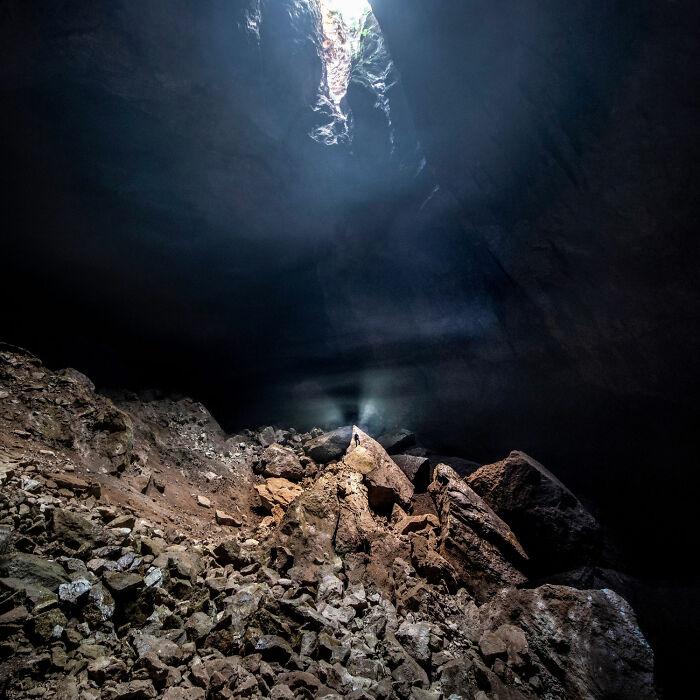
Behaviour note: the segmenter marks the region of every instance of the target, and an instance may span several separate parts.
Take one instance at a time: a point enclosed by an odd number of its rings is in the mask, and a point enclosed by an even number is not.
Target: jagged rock
[[[505,589],[497,593],[494,599],[479,609],[481,624],[485,630],[495,630],[498,637],[513,637],[501,628],[515,618],[526,639],[529,651],[559,679],[566,697],[599,698],[613,697],[625,700],[645,700],[656,698],[653,680],[653,654],[639,628],[633,611],[625,600],[608,589],[579,591],[568,587],[546,585],[535,589]]]
[[[485,661],[490,664],[498,657],[506,657],[506,646],[503,640],[498,636],[492,632],[485,632],[479,640],[479,649]]]
[[[390,454],[395,454],[406,448],[413,446],[416,441],[415,435],[410,431],[406,429],[401,429],[396,431],[384,434],[377,438],[377,442]]]
[[[262,429],[259,434],[259,439],[260,443],[263,447],[267,447],[271,445],[276,441],[277,437],[277,433],[275,429],[271,426],[267,426]]]
[[[64,488],[79,493],[85,492],[90,489],[90,485],[82,479],[74,475],[66,473],[44,472],[44,476],[55,483],[58,488]]]
[[[103,577],[106,584],[114,594],[123,595],[132,592],[145,585],[143,579],[140,575],[134,573],[130,573],[113,571],[106,571]]]
[[[166,690],[162,697],[162,700],[205,700],[206,694],[202,688],[194,687],[181,688],[179,687],[171,687]]]
[[[15,607],[8,611],[0,615],[0,630],[3,630],[7,634],[17,631],[25,622],[29,617],[29,613],[24,605]]]
[[[441,665],[438,672],[441,687],[443,694],[447,697],[457,696],[462,697],[468,692],[474,692],[476,685],[471,673],[473,666],[473,661],[467,656],[462,656]]]
[[[453,456],[439,455],[429,454],[430,468],[432,472],[440,464],[446,464],[452,468],[461,478],[465,479],[481,467],[481,463],[476,462],[459,457]]]
[[[439,516],[433,499],[429,493],[414,493],[411,503],[410,514],[413,515],[432,515]]]
[[[88,624],[94,626],[111,618],[115,611],[115,602],[108,590],[98,583],[92,586],[89,592],[81,610],[81,616]]]
[[[258,609],[264,596],[269,589],[266,585],[258,583],[252,583],[241,587],[227,600],[225,609],[215,623],[217,627],[227,627],[236,638],[243,635],[246,625],[250,618]]]
[[[408,507],[414,490],[413,485],[380,445],[365,433],[355,426],[352,434],[359,436],[359,445],[353,438],[343,459],[344,463],[354,468],[362,474],[368,491],[368,498],[370,506],[379,512],[390,512],[394,503],[401,505],[404,509]]]
[[[396,637],[402,644],[411,656],[424,665],[430,658],[430,639],[431,629],[429,624],[423,622],[411,623],[404,621],[399,627],[396,633]]]
[[[52,639],[58,640],[62,636],[63,630],[68,621],[65,615],[61,610],[54,608],[54,609],[35,615],[32,621],[33,627],[33,634],[45,643]]]
[[[114,518],[113,520],[110,520],[108,524],[109,528],[120,528],[133,529],[135,525],[136,519],[132,514],[124,514]]]
[[[303,582],[311,582],[317,579],[319,568],[318,562],[329,562],[335,554],[334,543],[339,514],[339,509],[337,477],[331,473],[322,473],[310,488],[303,491],[299,497],[292,502],[272,537],[272,544],[287,548],[292,554],[294,563],[287,575]]]
[[[245,566],[250,563],[250,556],[241,547],[240,543],[234,539],[229,539],[218,544],[214,550],[214,554],[220,564],[224,565],[231,564],[237,567]]]
[[[197,502],[199,506],[206,508],[210,508],[211,506],[211,500],[208,498],[202,495],[197,495]]]
[[[510,529],[468,485],[447,465],[438,465],[430,490],[436,503],[441,523],[439,552],[453,567],[460,582],[467,586],[479,600],[485,600],[497,589],[504,586],[522,583],[526,580],[520,569],[527,563],[527,556]]]
[[[143,580],[145,586],[149,588],[152,587],[158,587],[163,584],[164,578],[163,571],[159,567],[153,566],[149,567]]]
[[[467,482],[492,508],[498,515],[508,522],[540,572],[547,573],[563,570],[584,562],[593,555],[600,544],[600,529],[598,523],[573,494],[547,469],[524,453],[513,451],[506,460],[481,467],[468,478]]]
[[[262,634],[264,635],[253,634],[248,638],[248,642],[251,653],[261,654],[262,658],[268,661],[280,662],[283,666],[288,660],[292,653],[292,648],[284,639],[277,635]]]
[[[90,545],[94,543],[97,532],[97,528],[84,518],[76,514],[64,509],[56,509],[53,513],[52,524],[53,532],[58,540],[76,549],[84,545]]]
[[[304,446],[306,454],[318,464],[326,464],[329,462],[338,460],[344,455],[353,435],[353,430],[352,426],[345,426],[323,434],[307,442]]]
[[[32,585],[39,586],[55,593],[61,584],[69,582],[69,578],[64,569],[56,562],[31,554],[17,553],[0,557],[0,576],[16,579],[25,585]]]
[[[271,444],[263,453],[261,460],[263,475],[267,477],[274,477],[287,479],[293,481],[299,481],[304,475],[304,469],[299,459],[293,450],[277,444]]]
[[[502,640],[505,645],[507,653],[508,664],[515,668],[520,668],[527,664],[529,653],[529,649],[526,637],[522,629],[511,624],[504,624],[495,630],[495,635]]]
[[[105,700],[149,700],[158,696],[151,680],[134,680],[129,682],[120,683],[113,687],[109,687],[103,692],[102,697]]]
[[[141,632],[135,632],[132,637],[133,641],[133,645],[140,659],[149,654],[153,654],[167,666],[177,666],[181,661],[183,657],[183,651],[176,643],[168,639],[160,638],[150,634]]]
[[[209,675],[200,657],[196,656],[189,664],[189,668],[192,680],[194,684],[204,689],[208,688],[210,681]]]
[[[430,460],[426,457],[401,454],[399,455],[393,455],[392,459],[399,467],[413,484],[416,491],[422,492],[426,490],[431,480],[431,475]]]
[[[192,581],[201,572],[204,567],[201,555],[196,551],[183,545],[169,545],[153,560],[153,566],[163,569],[171,569],[178,577]]]
[[[302,493],[301,487],[285,478],[266,478],[266,484],[256,485],[255,488],[264,507],[271,511],[277,506],[285,508],[298,496]]]
[[[90,591],[92,584],[86,579],[76,579],[69,583],[59,585],[58,594],[59,600],[72,604],[76,604],[80,598],[84,596]]]
[[[101,656],[89,663],[87,667],[88,677],[95,681],[101,686],[107,679],[120,679],[126,672],[126,666],[123,661],[113,656]]]
[[[240,519],[225,512],[221,510],[216,510],[215,515],[216,522],[220,525],[224,526],[233,527],[238,527],[243,523]]]
[[[373,515],[369,507],[368,491],[363,482],[363,475],[354,469],[350,468],[345,468],[337,471],[336,482],[339,509],[335,540],[336,550],[340,553],[365,551],[368,544],[377,536],[378,528]]]
[[[418,532],[430,528],[439,528],[440,524],[438,516],[431,514],[415,515],[410,516],[406,515],[398,520],[394,527],[401,535],[406,535],[412,532]]]
[[[207,636],[211,631],[213,627],[213,622],[209,616],[202,612],[195,612],[188,620],[184,628],[188,638],[192,641],[197,642]]]
[[[0,527],[0,556],[4,554],[8,547],[12,536],[13,531],[11,527],[3,523]]]

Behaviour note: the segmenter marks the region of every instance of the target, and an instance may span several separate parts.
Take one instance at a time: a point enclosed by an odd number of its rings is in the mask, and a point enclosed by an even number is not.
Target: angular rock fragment
[[[595,555],[600,543],[600,529],[598,523],[574,495],[548,470],[523,452],[513,451],[505,460],[482,467],[467,478],[467,482],[491,507],[502,518],[507,521],[522,543],[540,574],[564,570],[585,562]]]
[[[286,479],[273,477],[266,480],[266,484],[256,485],[255,488],[259,495],[262,503],[265,508],[271,511],[277,506],[285,508],[298,496],[302,493],[301,487]]]
[[[430,460],[426,457],[399,454],[392,456],[392,460],[396,463],[406,476],[413,484],[416,491],[420,492],[424,492],[427,488],[431,480],[431,475]]]
[[[338,460],[344,455],[353,434],[352,426],[345,426],[335,430],[324,433],[318,437],[307,442],[304,446],[306,454],[318,464],[326,464],[329,462]]]
[[[383,512],[390,512],[393,504],[397,503],[405,509],[409,506],[414,489],[413,485],[380,445],[365,433],[355,426],[352,433],[360,438],[358,444],[354,438],[350,443],[343,461],[364,475],[364,480],[367,487],[369,504],[375,510]]]
[[[415,435],[410,431],[406,429],[402,429],[386,433],[377,438],[377,442],[390,454],[396,454],[405,449],[415,445],[416,441]]]
[[[216,521],[219,525],[231,527],[238,527],[243,523],[240,519],[221,510],[216,509],[215,513],[215,517]]]
[[[144,582],[143,578],[138,574],[112,571],[106,571],[103,577],[106,584],[114,594],[123,595],[132,592],[143,586]]]
[[[274,477],[287,479],[291,481],[299,481],[304,475],[304,469],[299,459],[293,450],[276,444],[271,444],[263,453],[261,460],[262,474],[267,477]]]
[[[56,593],[61,584],[69,582],[69,578],[64,569],[58,563],[33,554],[19,553],[0,557],[0,577],[6,577],[16,579],[26,585],[37,585]]]
[[[510,529],[468,485],[447,465],[438,465],[430,490],[437,505],[441,526],[439,552],[452,565],[460,582],[467,586],[479,600],[485,600],[500,587],[522,583],[527,579],[521,570],[526,565],[527,556]]]

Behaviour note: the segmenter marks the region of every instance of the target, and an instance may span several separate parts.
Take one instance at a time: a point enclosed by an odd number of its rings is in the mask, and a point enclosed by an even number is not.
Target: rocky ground
[[[0,693],[9,698],[37,697],[90,700],[270,698],[408,698],[413,699],[654,698],[653,656],[626,601],[610,587],[589,590],[586,586],[623,579],[605,566],[603,531],[577,498],[540,464],[519,451],[489,466],[428,454],[407,430],[375,439],[352,427],[302,434],[268,427],[228,437],[200,403],[152,396],[100,396],[86,377],[74,370],[50,371],[26,350],[2,344],[0,358]]]

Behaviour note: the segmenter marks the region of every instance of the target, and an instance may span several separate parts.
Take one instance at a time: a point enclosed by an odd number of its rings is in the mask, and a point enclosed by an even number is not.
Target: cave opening
[[[386,72],[381,71],[377,74],[367,69],[378,59],[385,64],[390,62],[379,26],[367,0],[318,0],[320,15],[321,50],[324,68],[320,86],[316,111],[323,115],[323,123],[315,128],[310,134],[313,139],[326,145],[348,144],[353,140],[352,115],[347,99],[348,88],[352,79],[368,82],[371,90],[376,94],[378,107],[382,104],[381,96],[385,91]]]

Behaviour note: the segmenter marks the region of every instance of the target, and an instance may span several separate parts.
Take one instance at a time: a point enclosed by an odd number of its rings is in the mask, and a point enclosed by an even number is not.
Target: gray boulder
[[[299,481],[304,475],[304,469],[299,459],[293,450],[275,443],[269,446],[263,453],[261,460],[262,472],[264,476],[269,477],[284,478],[293,481]]]
[[[323,434],[307,442],[304,447],[306,454],[319,464],[325,464],[332,461],[337,461],[344,455],[352,437],[352,426],[344,426]]]

